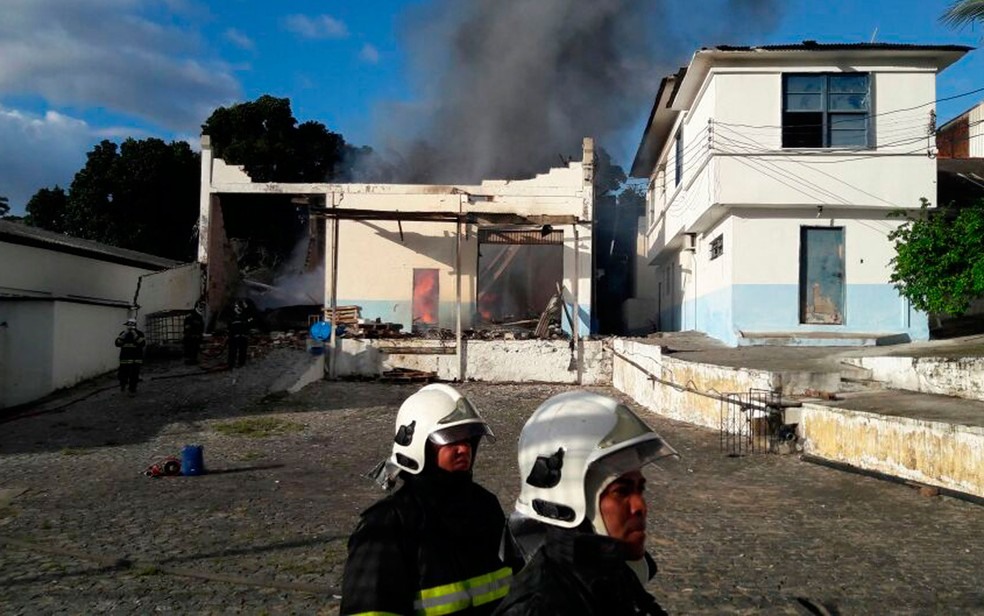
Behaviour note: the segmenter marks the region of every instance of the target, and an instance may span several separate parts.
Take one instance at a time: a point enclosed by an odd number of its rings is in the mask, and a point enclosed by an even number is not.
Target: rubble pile
[[[266,333],[251,332],[247,354],[249,360],[255,360],[268,354],[271,350],[280,348],[306,350],[308,335],[306,331],[289,330]],[[201,351],[204,358],[209,359],[224,360],[228,349],[228,336],[224,333],[217,333],[205,338]]]

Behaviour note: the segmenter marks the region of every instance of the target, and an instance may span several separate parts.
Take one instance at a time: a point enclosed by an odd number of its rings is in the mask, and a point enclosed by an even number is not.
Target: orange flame
[[[427,325],[436,325],[438,321],[439,293],[437,269],[414,269],[413,307],[413,319],[415,323]]]

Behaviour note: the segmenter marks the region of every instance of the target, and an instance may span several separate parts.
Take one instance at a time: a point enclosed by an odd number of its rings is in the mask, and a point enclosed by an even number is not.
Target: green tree
[[[984,0],[960,0],[953,3],[943,14],[939,19],[945,24],[952,27],[956,27],[980,21],[984,21]]]
[[[0,218],[6,217],[10,210],[8,198],[4,196],[0,196]]]
[[[254,101],[241,103],[216,109],[202,126],[203,132],[211,137],[213,150],[216,156],[232,164],[242,165],[255,182],[324,182],[336,179],[341,171],[347,148],[344,138],[339,134],[330,131],[320,122],[308,121],[299,125],[291,110],[290,99],[263,95]]]
[[[65,231],[65,216],[67,209],[67,196],[64,190],[56,185],[53,189],[43,188],[36,192],[27,203],[26,208],[27,215],[24,222],[29,225],[60,233]]]
[[[242,166],[255,182],[312,182],[350,181],[354,174],[354,166],[369,158],[371,150],[367,148],[355,148],[347,144],[341,135],[330,131],[322,123],[310,121],[299,124],[293,114],[289,99],[264,95],[255,100],[216,109],[202,126],[203,133],[209,135],[214,154],[228,163]],[[231,238],[239,239],[244,252],[240,255],[239,264],[243,269],[272,268],[288,256],[303,232],[308,208],[290,203],[289,198],[266,195],[229,195],[222,198],[226,234]]]
[[[937,210],[931,210],[924,198],[922,210],[915,216],[896,211],[895,216],[904,217],[906,221],[888,235],[895,244],[896,255],[891,262],[894,268],[891,280],[902,295],[908,298],[914,307],[925,312],[960,316],[968,309],[971,301],[984,296],[984,200],[980,200],[967,207]]]
[[[27,206],[29,224],[81,238],[179,260],[191,260],[195,253],[194,227],[198,217],[199,197],[200,157],[183,141],[167,143],[155,137],[141,140],[128,139],[119,145],[108,140],[101,141],[87,155],[86,164],[76,173],[67,193],[58,187],[38,190]]]

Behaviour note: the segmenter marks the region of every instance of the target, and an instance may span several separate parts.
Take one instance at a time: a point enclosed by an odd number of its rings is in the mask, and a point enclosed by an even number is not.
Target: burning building
[[[206,265],[210,310],[223,306],[235,291],[237,280],[222,215],[239,195],[264,195],[284,202],[307,204],[307,212],[315,223],[311,243],[323,257],[324,282],[321,299],[328,318],[335,306],[358,305],[364,319],[400,324],[405,332],[437,328],[455,332],[487,325],[535,321],[559,290],[567,309],[564,329],[576,339],[591,332],[594,183],[594,143],[584,138],[582,159],[525,180],[487,180],[475,185],[256,183],[243,171],[213,156],[208,137],[203,135],[199,261]]]

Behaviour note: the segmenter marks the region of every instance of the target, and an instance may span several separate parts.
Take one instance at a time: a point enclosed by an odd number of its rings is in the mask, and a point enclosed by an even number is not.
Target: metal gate
[[[767,390],[751,389],[747,392],[725,394],[721,401],[720,426],[720,448],[730,456],[740,456],[749,454],[775,452],[780,429],[783,424],[783,415],[781,393]]]

